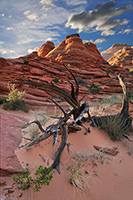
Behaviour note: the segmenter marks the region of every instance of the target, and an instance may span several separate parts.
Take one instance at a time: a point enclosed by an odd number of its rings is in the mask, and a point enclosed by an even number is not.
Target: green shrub
[[[50,168],[46,168],[46,166],[44,169],[42,165],[40,165],[34,174],[35,176],[35,178],[32,178],[30,175],[29,169],[26,170],[26,172],[21,171],[21,175],[13,176],[13,180],[18,184],[18,187],[17,187],[20,191],[20,189],[24,190],[29,188],[32,187],[33,187],[36,192],[40,190],[42,185],[49,185],[52,178],[53,178],[53,174],[48,172],[50,172],[52,170],[50,166]],[[43,177],[44,175],[46,176],[44,177]],[[48,173],[48,175],[45,175],[47,174]]]
[[[78,83],[83,86],[87,86],[87,82],[81,78],[79,78],[81,77],[77,78]]]
[[[106,70],[107,75],[109,75],[110,71],[108,67]]]
[[[58,78],[54,78],[53,80],[56,84],[57,82],[58,84],[59,80]]]
[[[3,109],[8,110],[8,109],[11,110],[21,110],[25,112],[28,112],[29,111],[29,107],[25,104],[25,102],[23,98],[25,93],[25,91],[21,92],[15,87],[15,84],[9,84],[8,87],[9,91],[10,91],[8,95],[8,99],[7,97],[6,102],[4,102],[3,107]]]
[[[128,101],[133,101],[133,92],[129,91],[128,92]]]
[[[89,88],[89,90],[88,91],[92,94],[97,94],[102,88],[98,86],[93,83]]]
[[[6,99],[0,99],[0,104],[4,104],[2,103],[6,102]]]
[[[24,100],[18,100],[10,102],[5,102],[3,105],[3,109],[8,110],[14,110],[12,111],[16,110],[19,111],[17,110],[21,110],[27,113],[28,111],[29,113],[29,106],[27,106]]]
[[[29,61],[25,60],[24,59],[24,64],[27,65],[29,64]]]
[[[121,98],[120,98],[115,95],[113,95],[109,98],[103,98],[101,102],[101,104],[109,104],[113,105],[121,102]]]

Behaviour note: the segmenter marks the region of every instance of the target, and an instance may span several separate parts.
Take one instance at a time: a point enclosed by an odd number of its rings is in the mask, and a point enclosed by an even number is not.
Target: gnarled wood
[[[107,115],[98,117],[94,116],[92,117],[97,126],[98,126],[110,133],[111,139],[116,140],[120,140],[124,137],[130,140],[126,134],[131,128],[132,120],[131,116],[129,114],[129,105],[127,93],[126,87],[120,75],[118,75],[119,82],[122,87],[123,93],[123,100],[121,109],[119,113],[115,115]]]
[[[87,103],[80,104],[80,100],[78,100],[79,85],[75,77],[71,71],[64,65],[64,66],[69,72],[72,76],[75,82],[76,88],[75,90],[73,83],[69,82],[71,86],[71,94],[55,85],[54,85],[52,81],[51,84],[41,82],[37,82],[30,80],[25,80],[21,78],[20,77],[21,81],[17,81],[13,83],[25,84],[29,84],[28,85],[44,91],[50,93],[54,93],[65,99],[67,103],[73,107],[73,109],[68,113],[66,113],[60,105],[58,105],[52,98],[53,103],[60,108],[64,115],[64,116],[59,118],[59,120],[55,123],[50,125],[44,130],[42,126],[39,121],[34,121],[30,123],[29,126],[31,123],[35,123],[37,124],[39,128],[44,134],[35,139],[34,139],[26,144],[25,146],[29,148],[30,147],[46,139],[51,136],[53,136],[53,147],[54,145],[55,147],[59,132],[62,136],[62,141],[56,153],[55,152],[55,157],[53,163],[50,167],[48,173],[53,169],[56,169],[59,174],[60,170],[59,165],[62,152],[64,149],[66,145],[67,145],[67,149],[69,154],[69,144],[67,144],[67,142],[68,130],[69,128],[73,129],[73,126],[75,130],[79,130],[77,125],[85,127],[86,132],[90,132],[89,131],[83,124],[85,120],[84,116],[87,112],[88,116],[87,120],[91,120],[94,127],[99,126],[100,126],[104,129],[105,128],[101,126],[103,121],[106,126],[108,121],[108,120],[112,120],[117,121],[116,127],[120,128],[121,129],[125,131],[121,134],[118,139],[121,139],[121,137],[126,137],[124,132],[131,128],[131,118],[128,113],[129,108],[127,94],[125,85],[120,76],[121,75],[118,76],[121,87],[122,85],[123,93],[123,102],[121,110],[117,115],[107,116],[97,117],[95,116],[91,117],[89,111],[89,104]],[[69,120],[72,115],[74,118],[71,124],[68,124],[68,120]],[[44,174],[43,178],[47,174]]]

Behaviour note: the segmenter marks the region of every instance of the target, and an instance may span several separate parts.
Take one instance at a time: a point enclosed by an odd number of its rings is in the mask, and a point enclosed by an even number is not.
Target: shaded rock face
[[[74,34],[66,37],[58,46],[54,48],[54,44],[51,42],[47,42],[40,48],[38,52],[34,52],[26,56],[14,59],[6,59],[0,58],[0,97],[5,98],[8,93],[7,85],[9,81],[14,81],[19,79],[18,76],[27,80],[28,79],[35,81],[44,82],[50,83],[53,79],[57,78],[58,82],[56,85],[70,92],[71,86],[67,80],[73,80],[72,76],[68,72],[63,66],[63,63],[71,70],[79,81],[80,85],[80,91],[79,98],[88,93],[88,89],[93,83],[101,87],[100,94],[110,94],[115,93],[122,92],[122,90],[117,79],[117,76],[120,72],[122,76],[123,76],[129,90],[133,90],[132,80],[132,76],[129,72],[129,70],[119,67],[113,67],[102,57],[95,44],[89,42],[84,44],[78,34]],[[48,101],[48,94],[43,91],[31,88],[27,85],[17,85],[18,89],[22,90],[26,90],[26,94],[25,98],[28,103],[34,105],[42,105],[42,101],[44,102]]]
[[[24,170],[19,162],[17,157],[14,151],[18,146],[20,143],[22,139],[20,131],[20,128],[24,122],[24,119],[17,119],[19,118],[11,115],[12,114],[7,113],[6,114],[4,110],[0,112],[1,122],[0,120],[0,125],[1,129],[0,134],[1,141],[0,142],[0,149],[1,157],[0,168],[0,172],[1,176],[10,175],[8,174],[22,171]]]
[[[42,45],[40,49],[39,49],[37,54],[39,55],[37,56],[45,57],[53,48],[54,50],[54,43],[49,41],[46,42],[46,43]]]
[[[107,60],[110,65],[114,65],[123,67],[124,66],[133,66],[133,46],[128,45],[120,43],[118,44],[113,44],[113,46],[106,50],[101,53],[103,57],[104,57],[106,61]]]

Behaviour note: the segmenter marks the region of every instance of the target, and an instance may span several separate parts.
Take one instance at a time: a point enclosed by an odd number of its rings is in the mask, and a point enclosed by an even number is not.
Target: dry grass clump
[[[97,125],[102,129],[108,132],[112,140],[116,141],[117,140],[121,140],[126,133],[131,129],[131,124],[132,118],[130,117],[126,119],[124,119],[122,115],[118,114],[119,115],[112,115],[114,116],[110,115],[106,116],[98,117],[96,120]]]
[[[82,190],[84,190],[87,183],[86,181],[85,174],[84,164],[82,163],[76,162],[75,160],[75,164],[69,167],[68,168],[68,169],[70,172],[69,180],[68,180],[70,184],[71,184],[76,187]]]

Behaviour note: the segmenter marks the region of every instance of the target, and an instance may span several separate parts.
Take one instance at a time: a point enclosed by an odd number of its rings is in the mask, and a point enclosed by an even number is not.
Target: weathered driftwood
[[[91,119],[93,127],[100,126],[102,123],[102,121],[105,121],[105,125],[108,120],[109,120],[109,116],[95,117],[96,116],[91,117],[89,113],[89,104],[85,102],[82,105],[78,99],[79,85],[75,77],[71,71],[64,65],[64,66],[69,72],[72,76],[75,82],[75,89],[74,86],[70,81],[71,87],[71,94],[61,88],[58,87],[51,82],[51,84],[47,84],[42,82],[38,82],[30,80],[25,80],[21,78],[20,77],[21,81],[16,81],[13,83],[20,84],[27,84],[30,86],[49,93],[54,93],[65,99],[67,103],[73,107],[73,109],[68,113],[65,112],[61,106],[57,104],[54,100],[51,99],[61,110],[63,112],[64,116],[59,118],[59,119],[56,123],[49,126],[44,130],[42,126],[39,121],[34,121],[28,124],[29,125],[33,123],[36,123],[41,131],[44,133],[37,138],[32,140],[24,145],[25,146],[29,148],[30,147],[46,139],[51,136],[53,136],[53,146],[55,146],[57,141],[58,135],[59,134],[63,135],[62,136],[62,141],[56,153],[55,152],[55,157],[53,163],[50,168],[49,173],[52,169],[56,169],[59,174],[60,172],[59,166],[61,154],[65,147],[67,145],[67,149],[69,154],[69,144],[67,144],[67,138],[68,133],[70,129],[73,130],[77,130],[79,129],[78,125],[84,127],[86,132],[84,133],[90,132],[83,124],[84,121],[90,121]],[[124,124],[122,126],[123,129],[128,124],[130,129],[131,123],[131,118],[128,113],[128,101],[126,92],[126,88],[120,76],[118,76],[121,85],[123,89],[123,103],[121,111],[118,115],[111,116],[112,120],[115,116],[120,119],[120,124]],[[71,116],[73,116],[73,122],[68,124],[68,120],[69,120]],[[84,117],[86,113],[89,114],[87,118]],[[122,136],[126,137],[124,132]],[[45,173],[44,176],[46,175]]]
[[[44,130],[42,126],[39,121],[34,121],[28,124],[29,125],[33,123],[37,124],[39,128],[44,134],[43,134],[37,138],[32,140],[21,147],[27,146],[26,147],[28,148],[46,139],[52,135],[53,137],[53,145],[54,147],[57,141],[58,135],[60,132],[62,136],[62,141],[56,153],[55,152],[55,157],[53,163],[50,168],[51,169],[56,169],[60,174],[59,165],[61,154],[65,146],[66,145],[67,145],[67,149],[69,154],[69,144],[67,144],[67,135],[70,129],[76,131],[74,130],[79,130],[79,127],[77,125],[83,126],[85,129],[85,133],[90,132],[83,124],[83,123],[82,119],[87,112],[89,120],[92,120],[93,125],[96,126],[94,122],[89,113],[89,104],[87,103],[80,104],[80,100],[78,100],[79,85],[75,77],[71,71],[64,65],[64,66],[69,72],[72,76],[75,82],[76,88],[74,88],[74,86],[70,81],[71,87],[71,94],[70,94],[66,91],[56,86],[55,86],[52,81],[51,84],[41,83],[43,82],[37,82],[30,80],[25,80],[21,78],[20,77],[21,81],[16,81],[13,83],[20,84],[27,84],[40,90],[51,93],[54,93],[65,99],[67,103],[73,107],[73,109],[68,113],[66,113],[52,98],[51,100],[60,108],[64,115],[64,116],[59,119],[56,123],[49,126]],[[68,124],[67,120],[69,120],[72,115],[73,119],[72,123]]]

